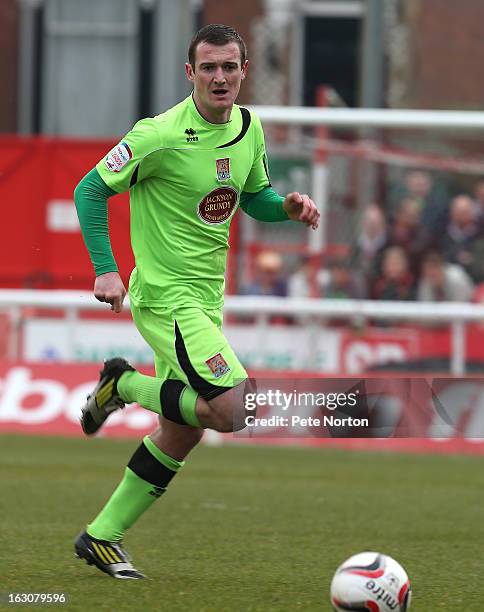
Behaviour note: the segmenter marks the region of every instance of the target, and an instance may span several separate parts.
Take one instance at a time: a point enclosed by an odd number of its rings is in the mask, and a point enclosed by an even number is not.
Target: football
[[[330,591],[332,608],[337,612],[351,611],[366,612],[404,612],[410,608],[411,592],[410,583],[406,572],[400,564],[392,558],[386,555],[374,552],[364,552],[351,557],[338,567],[332,581]]]

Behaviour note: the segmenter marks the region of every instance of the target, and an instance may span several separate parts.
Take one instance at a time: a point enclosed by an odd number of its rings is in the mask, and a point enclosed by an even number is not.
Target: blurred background
[[[140,117],[159,114],[191,92],[183,71],[189,39],[199,27],[212,22],[234,25],[248,43],[250,68],[238,102],[259,109],[264,124],[273,186],[281,194],[296,190],[312,194],[323,212],[322,230],[316,233],[292,223],[261,224],[238,212],[233,221],[227,283],[226,333],[245,365],[255,371],[358,375],[369,371],[450,373],[482,372],[484,337],[481,302],[484,298],[484,163],[481,115],[470,129],[421,122],[418,128],[399,120],[392,124],[303,122],[305,106],[331,111],[362,109],[480,111],[483,105],[484,5],[480,0],[279,0],[58,0],[2,0],[0,7],[0,79],[4,84],[0,104],[0,192],[4,215],[0,244],[0,353],[6,377],[13,362],[25,365],[31,382],[47,363],[91,364],[118,353],[138,364],[151,364],[152,355],[132,325],[128,311],[118,318],[86,302],[84,291],[92,290],[93,273],[81,236],[71,195],[78,181]],[[130,251],[128,198],[126,194],[110,199],[110,226],[114,252],[125,281],[134,263]],[[283,108],[302,117],[273,122],[266,106]],[[347,306],[354,300],[365,300],[366,307]],[[43,292],[67,289],[75,294]]]

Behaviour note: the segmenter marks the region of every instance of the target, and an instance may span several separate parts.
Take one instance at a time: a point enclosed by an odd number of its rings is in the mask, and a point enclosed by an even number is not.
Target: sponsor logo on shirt
[[[128,162],[132,157],[132,153],[128,144],[124,142],[120,142],[109,152],[105,159],[105,165],[108,170],[112,172],[119,172]]]
[[[214,378],[220,378],[230,371],[230,368],[226,361],[220,353],[219,353],[207,360],[206,363],[214,376]]]
[[[230,158],[216,159],[216,170],[217,180],[220,182],[226,181],[231,178],[230,171]]]
[[[238,193],[233,187],[218,187],[205,196],[198,205],[197,212],[202,221],[208,224],[221,224],[228,220],[231,216],[236,206]]]

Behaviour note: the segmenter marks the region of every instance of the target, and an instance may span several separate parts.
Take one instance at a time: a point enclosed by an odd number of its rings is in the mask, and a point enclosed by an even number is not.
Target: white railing
[[[357,300],[343,300],[241,296],[226,296],[224,311],[227,314],[256,316],[256,325],[267,326],[271,315],[285,315],[293,317],[302,317],[307,316],[322,320],[334,318],[360,321],[366,319],[402,322],[450,324],[451,329],[451,372],[455,375],[465,374],[466,349],[465,342],[465,323],[484,321],[484,306],[475,304],[446,302],[438,303],[404,302]],[[5,290],[0,290],[0,310],[10,313],[14,332],[10,340],[10,358],[18,358],[18,333],[23,316],[23,308],[64,309],[69,325],[76,325],[79,311],[105,311],[110,307],[106,304],[98,302],[90,292],[80,291]],[[128,307],[127,299],[124,308]]]
[[[316,125],[347,127],[383,127],[409,129],[421,128],[426,129],[459,130],[469,130],[476,131],[484,129],[484,111],[411,110],[381,109],[344,109],[309,107],[263,106],[252,106],[251,108],[260,118],[264,124],[309,125]]]

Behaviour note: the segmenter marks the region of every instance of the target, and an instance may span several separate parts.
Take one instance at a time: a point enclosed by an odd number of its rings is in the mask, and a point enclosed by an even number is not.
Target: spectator
[[[475,283],[480,283],[484,282],[484,244],[483,225],[480,225],[479,235],[471,242],[469,254],[470,258],[469,264],[466,267],[466,271]]]
[[[434,302],[447,301],[462,301],[466,302],[471,300],[474,290],[474,286],[470,278],[463,268],[455,264],[446,263],[441,254],[436,251],[429,251],[423,259],[421,276],[418,284],[417,297],[418,301],[430,301]]]
[[[380,271],[382,253],[387,243],[388,237],[386,222],[384,215],[380,207],[375,204],[369,204],[365,209],[361,218],[360,227],[358,231],[358,236],[352,247],[352,262],[353,268],[359,272],[367,288],[371,286]]]
[[[440,243],[441,249],[445,259],[450,263],[456,263],[462,266],[468,273],[472,262],[472,244],[479,235],[479,225],[477,220],[475,207],[471,198],[466,195],[457,195],[451,202],[449,223]]]
[[[478,180],[475,184],[473,190],[474,199],[474,203],[478,220],[481,224],[484,220],[484,177]]]
[[[310,257],[306,256],[302,258],[300,266],[289,278],[287,284],[287,295],[291,297],[321,297],[321,286],[323,271],[321,270],[315,270],[315,266],[313,266]]]
[[[357,272],[353,272],[349,260],[345,258],[336,258],[329,262],[329,265],[322,279],[322,291],[324,297],[332,299],[363,299],[365,296],[365,291],[364,284],[361,277]]]
[[[405,252],[409,260],[412,273],[416,275],[422,254],[427,247],[430,241],[429,233],[421,223],[421,208],[417,200],[410,198],[403,199],[392,223],[390,227],[388,242],[388,246],[400,246]]]
[[[372,293],[372,298],[380,300],[411,300],[415,299],[415,289],[414,278],[410,271],[408,258],[404,250],[398,246],[391,246],[386,249],[383,254],[381,276],[375,281]]]
[[[255,276],[254,281],[241,290],[244,295],[255,295],[266,296],[270,295],[277,296],[287,296],[287,290],[286,282],[282,275],[282,259],[280,255],[273,251],[262,251],[257,256],[255,262]]]
[[[401,201],[405,198],[413,199],[419,204],[421,211],[421,222],[425,229],[430,233],[440,233],[444,230],[447,223],[448,215],[448,195],[445,189],[435,183],[430,173],[420,170],[412,170],[406,173],[403,185],[398,186],[394,191],[391,198],[391,208],[395,211]]]

